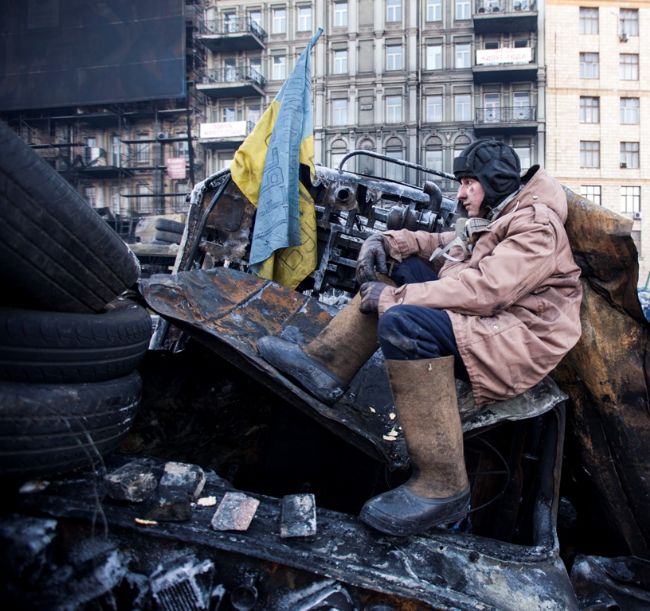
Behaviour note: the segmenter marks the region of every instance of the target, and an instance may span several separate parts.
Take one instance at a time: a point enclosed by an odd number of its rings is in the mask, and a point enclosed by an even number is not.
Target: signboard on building
[[[166,167],[166,171],[169,178],[182,180],[186,179],[186,159],[183,157],[175,157],[171,158],[167,158],[165,163]]]
[[[199,138],[207,140],[209,139],[230,138],[240,137],[243,138],[247,135],[247,121],[232,121],[228,122],[200,123]]]
[[[529,64],[532,60],[532,47],[525,47],[511,48],[503,47],[495,49],[481,49],[476,51],[476,65],[483,65],[516,64]]]

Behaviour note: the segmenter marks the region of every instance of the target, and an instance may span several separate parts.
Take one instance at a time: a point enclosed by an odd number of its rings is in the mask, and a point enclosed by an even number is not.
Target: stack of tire
[[[184,232],[185,224],[171,219],[163,218],[158,218],[155,222],[155,232],[154,243],[169,245],[172,244],[180,244]]]
[[[15,479],[47,476],[83,467],[94,467],[102,463],[102,457],[116,448],[129,430],[140,400],[142,383],[136,368],[147,349],[151,332],[151,318],[144,308],[119,296],[133,286],[139,278],[140,268],[137,259],[121,239],[56,171],[28,147],[5,123],[0,122],[0,351],[0,477]]]

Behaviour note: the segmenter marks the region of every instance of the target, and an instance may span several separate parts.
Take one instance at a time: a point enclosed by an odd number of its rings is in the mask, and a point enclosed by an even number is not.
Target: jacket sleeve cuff
[[[405,285],[398,287],[388,287],[383,290],[380,295],[378,305],[378,314],[381,315],[387,310],[396,305],[401,305],[403,302],[403,297],[402,295],[404,291]]]

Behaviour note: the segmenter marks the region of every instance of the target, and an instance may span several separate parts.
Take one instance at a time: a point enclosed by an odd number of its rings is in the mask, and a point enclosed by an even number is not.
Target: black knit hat
[[[476,140],[466,147],[454,160],[453,173],[459,181],[463,177],[471,177],[477,179],[485,191],[485,198],[483,203],[490,207],[496,206],[508,195],[517,189],[521,183],[520,175],[521,171],[520,161],[516,151],[506,144],[495,140]]]

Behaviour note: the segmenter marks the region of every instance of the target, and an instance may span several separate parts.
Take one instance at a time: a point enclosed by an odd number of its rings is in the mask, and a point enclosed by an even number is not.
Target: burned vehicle
[[[362,525],[355,516],[364,500],[408,476],[408,458],[379,351],[363,366],[344,395],[333,406],[322,404],[259,357],[256,339],[271,334],[301,340],[313,339],[355,291],[354,268],[361,242],[374,231],[402,227],[440,232],[454,226],[458,210],[432,179],[420,187],[320,166],[308,187],[317,207],[319,267],[294,291],[248,272],[248,255],[255,210],[224,170],[196,185],[190,195],[185,230],[172,273],[142,278],[135,298],[155,314],[156,328],[142,365],[143,397],[135,423],[120,450],[96,470],[21,488],[14,506],[32,522],[5,522],[0,532],[20,561],[4,568],[23,586],[9,590],[16,599],[28,586],[42,595],[46,583],[53,603],[139,608],[307,609],[569,609],[588,606],[602,590],[589,585],[587,562],[577,562],[576,553],[646,554],[649,532],[647,461],[643,460],[648,423],[645,363],[647,328],[636,297],[636,254],[627,221],[569,192],[570,212],[567,228],[584,279],[583,339],[553,375],[519,397],[477,409],[467,386],[457,383],[473,506],[469,518],[454,527],[405,538],[384,536]],[[49,548],[59,528],[59,570],[39,579],[22,569],[39,563],[39,550]],[[612,578],[632,599],[643,569],[620,569]],[[583,566],[579,601],[567,567]],[[558,511],[569,545],[560,546]],[[599,548],[593,531],[611,539]],[[29,533],[30,546],[16,532]]]

